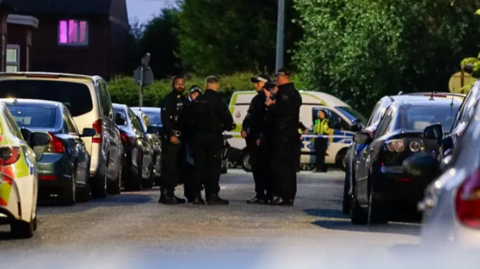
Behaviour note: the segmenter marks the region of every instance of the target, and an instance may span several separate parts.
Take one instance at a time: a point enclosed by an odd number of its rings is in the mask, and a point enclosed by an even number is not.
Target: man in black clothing
[[[261,140],[261,135],[264,131],[265,126],[266,98],[264,91],[265,83],[270,82],[270,78],[267,76],[262,74],[250,79],[254,84],[257,94],[251,101],[247,114],[243,122],[241,135],[246,141],[248,153],[250,154],[250,160],[252,167],[252,171],[255,183],[255,188],[256,196],[246,202],[249,204],[265,204],[272,200],[273,196],[273,187],[270,179],[271,177],[268,150],[266,142]]]
[[[278,195],[272,203],[274,205],[293,205],[297,190],[296,173],[296,166],[298,162],[298,152],[299,138],[300,134],[298,132],[300,108],[302,104],[302,100],[301,96],[289,79],[290,74],[289,70],[282,68],[276,74],[278,87],[274,90],[275,96],[274,101],[267,93],[267,98],[266,103],[267,107],[267,113],[273,121],[273,126],[275,129],[275,134],[273,137],[273,158],[272,160],[273,174],[275,181],[275,194]]]
[[[227,205],[229,202],[220,198],[218,195],[220,190],[219,181],[221,173],[221,156],[223,145],[223,131],[229,131],[233,130],[235,125],[231,114],[228,108],[223,102],[219,93],[219,79],[213,76],[206,79],[206,89],[203,95],[197,98],[192,104],[191,110],[192,124],[194,134],[192,144],[194,164],[194,169],[192,181],[192,191],[194,194],[194,199],[188,202],[195,204],[204,204],[201,194],[201,187],[203,182],[205,188],[206,203],[210,205]]]
[[[162,109],[161,117],[163,126],[162,143],[162,173],[160,182],[161,192],[159,203],[166,204],[176,204],[185,203],[185,200],[175,196],[174,192],[175,188],[179,181],[181,175],[180,173],[181,169],[184,164],[184,158],[181,141],[181,135],[182,131],[181,125],[183,114],[183,110],[188,101],[183,94],[185,87],[185,79],[180,76],[175,76],[172,81],[172,91],[165,96],[160,106]]]

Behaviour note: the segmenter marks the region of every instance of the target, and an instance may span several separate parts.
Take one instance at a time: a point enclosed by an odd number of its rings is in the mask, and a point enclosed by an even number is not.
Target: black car
[[[444,92],[429,93],[427,92],[421,92],[419,93],[399,93],[398,95],[390,96],[386,96],[380,99],[374,107],[368,122],[363,123],[358,119],[354,120],[353,128],[357,131],[364,128],[364,130],[369,132],[373,137],[381,120],[392,103],[396,101],[407,101],[411,99],[417,100],[422,97],[425,101],[431,98],[439,99],[437,98],[456,98],[462,101],[466,96],[459,94],[455,94]],[[343,197],[342,210],[344,214],[350,214],[350,203],[354,188],[355,169],[354,168],[358,158],[368,146],[365,144],[359,144],[352,140],[352,144],[348,148],[345,160],[345,175]]]
[[[137,118],[142,126],[142,130],[149,140],[150,144],[154,151],[153,158],[153,164],[151,174],[151,178],[150,182],[154,182],[158,186],[161,174],[161,142],[160,138],[158,134],[159,129],[158,126],[151,123],[149,116],[145,113],[143,111],[133,110],[137,117]]]
[[[116,124],[120,130],[122,143],[124,148],[124,155],[122,167],[124,186],[126,190],[137,191],[141,190],[143,188],[151,188],[155,182],[151,175],[154,170],[154,150],[147,135],[144,131],[140,121],[132,110],[128,106],[121,104],[113,104],[113,108],[115,115]],[[149,127],[148,129],[149,133],[155,133]]]
[[[63,205],[72,205],[79,201],[86,202],[90,196],[89,177],[90,157],[83,141],[81,137],[93,137],[96,133],[94,129],[86,127],[81,135],[69,111],[62,103],[49,101],[22,99],[2,99],[9,109],[19,127],[41,132],[48,132],[51,137],[51,141],[48,145],[33,148],[37,155],[41,155],[41,159],[37,162],[40,182],[39,183],[39,196],[44,197],[50,197],[52,194],[57,196],[58,201]]]
[[[355,168],[354,189],[351,201],[351,221],[355,224],[362,224],[387,221],[398,212],[415,212],[417,204],[423,197],[425,187],[430,183],[425,180],[414,180],[406,175],[403,170],[402,163],[409,156],[418,152],[428,152],[438,157],[439,151],[439,145],[437,140],[423,138],[423,132],[426,127],[434,123],[440,123],[447,128],[450,127],[461,103],[461,98],[426,98],[419,97],[406,100],[395,101],[390,105],[372,137],[370,132],[366,131],[357,132],[354,137],[355,143],[368,145],[357,158]]]

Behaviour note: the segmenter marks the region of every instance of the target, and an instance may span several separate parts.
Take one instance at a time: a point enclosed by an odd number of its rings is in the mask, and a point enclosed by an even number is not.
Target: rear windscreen
[[[57,108],[54,106],[35,104],[22,104],[18,105],[8,104],[7,105],[16,122],[19,127],[44,128],[50,128],[54,127],[56,122],[56,118]]]
[[[37,99],[61,102],[69,109],[73,117],[76,117],[90,112],[93,108],[92,100],[88,86],[84,84],[71,82],[39,80],[4,80],[0,82],[0,98],[12,98]]]

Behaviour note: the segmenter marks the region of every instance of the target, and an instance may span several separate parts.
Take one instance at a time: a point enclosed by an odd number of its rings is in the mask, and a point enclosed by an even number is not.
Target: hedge
[[[116,77],[110,81],[109,88],[112,100],[115,103],[126,104],[130,106],[138,106],[139,101],[138,92],[139,88],[132,77]],[[253,90],[253,85],[250,81],[250,78],[256,75],[249,73],[238,73],[233,75],[220,77],[221,88],[220,92],[226,103],[229,102],[233,92],[240,91]],[[144,89],[144,106],[152,106],[157,107],[159,103],[171,90],[171,80],[166,79],[164,80],[157,80],[151,85]],[[193,85],[197,85],[204,89],[205,82],[205,78],[196,76],[187,77],[187,90]],[[304,85],[299,78],[293,75],[292,80],[298,89],[304,89]]]

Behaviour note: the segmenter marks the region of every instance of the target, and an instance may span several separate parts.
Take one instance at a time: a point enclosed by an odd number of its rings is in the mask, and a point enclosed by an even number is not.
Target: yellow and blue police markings
[[[315,138],[319,138],[323,137],[325,138],[329,138],[329,140],[330,144],[334,143],[347,144],[347,145],[351,144],[353,139],[354,133],[352,132],[346,131],[334,130],[330,129],[330,134],[328,135],[303,135],[302,138],[302,149],[306,149],[307,148],[314,152],[315,148],[314,144]]]

